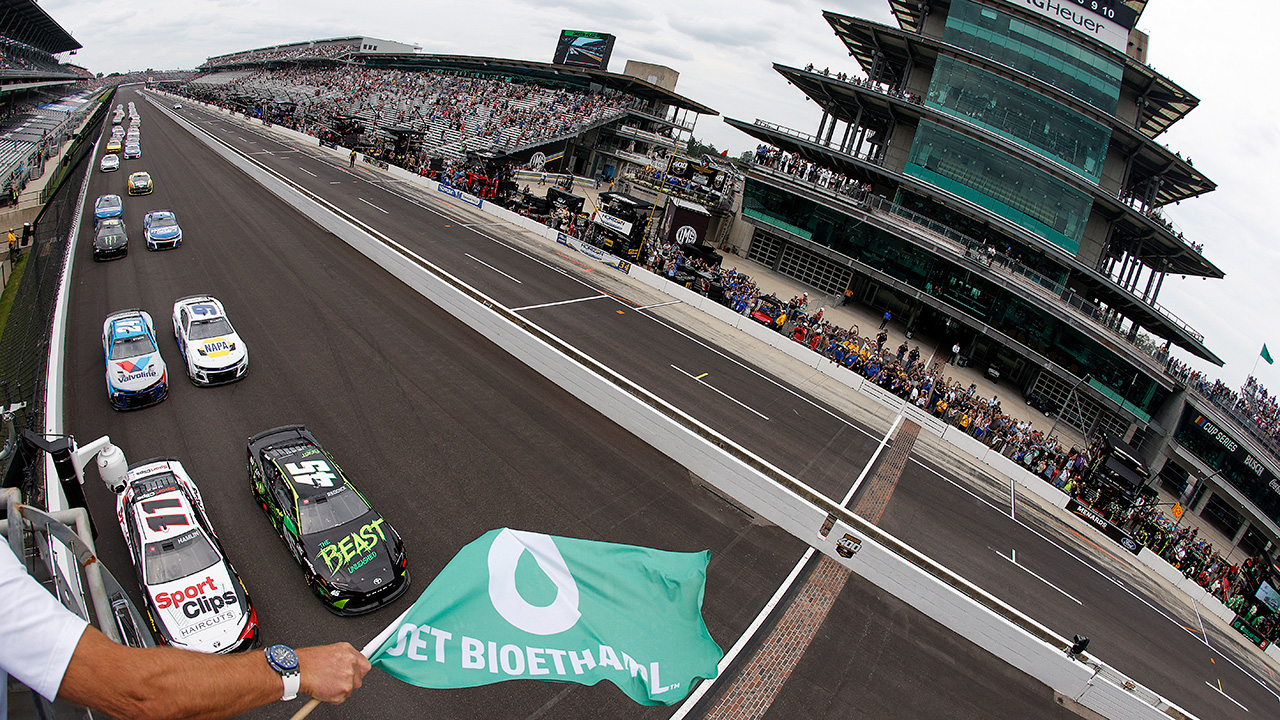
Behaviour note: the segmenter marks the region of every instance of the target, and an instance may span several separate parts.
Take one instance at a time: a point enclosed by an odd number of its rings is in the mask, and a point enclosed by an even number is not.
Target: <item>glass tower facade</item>
[[[744,214],[837,252],[930,295],[958,314],[969,315],[1080,376],[1090,373],[1096,386],[1148,419],[1169,395],[1156,381],[1116,353],[1027,299],[1025,288],[1014,292],[954,262],[850,215],[748,177],[743,198]]]
[[[952,0],[943,36],[944,42],[960,47],[1023,72],[1059,89],[1108,114],[1114,114],[1117,108],[1123,71],[1122,65],[1066,37],[1061,33],[1029,23],[1003,11],[967,0]]]

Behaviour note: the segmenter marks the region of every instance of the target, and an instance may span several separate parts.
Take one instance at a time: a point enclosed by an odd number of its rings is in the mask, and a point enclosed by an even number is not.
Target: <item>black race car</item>
[[[401,538],[344,476],[340,468],[304,426],[284,426],[260,433],[248,439],[247,462],[252,493],[272,522],[293,556],[304,569],[309,586],[331,611],[344,616],[371,612],[392,602],[406,591],[411,581]]]

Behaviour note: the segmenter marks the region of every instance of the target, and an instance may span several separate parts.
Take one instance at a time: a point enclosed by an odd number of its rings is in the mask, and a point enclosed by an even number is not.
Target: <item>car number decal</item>
[[[123,320],[117,321],[115,325],[117,332],[122,333],[143,333],[143,328],[141,320],[137,319]]]
[[[183,526],[191,524],[190,519],[186,514],[180,511],[174,512],[168,508],[181,508],[181,502],[177,497],[163,498],[141,502],[140,506],[145,516],[148,527],[155,532],[161,532],[172,526]]]
[[[337,476],[332,470],[328,463],[322,460],[297,463],[285,463],[285,468],[295,483],[310,485],[316,487],[332,487]]]

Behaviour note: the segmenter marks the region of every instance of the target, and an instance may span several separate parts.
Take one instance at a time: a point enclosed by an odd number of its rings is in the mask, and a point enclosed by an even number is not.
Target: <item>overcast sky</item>
[[[772,62],[856,72],[858,68],[820,15],[829,10],[893,24],[887,0],[728,0],[613,2],[594,0],[544,0],[538,3],[485,0],[457,3],[386,0],[364,4],[343,0],[46,0],[39,4],[85,47],[70,59],[96,72],[193,68],[212,55],[295,41],[361,35],[421,45],[424,52],[481,55],[550,62],[560,28],[601,31],[618,36],[609,70],[621,73],[627,58],[667,65],[681,72],[677,91],[738,120],[762,118],[808,132],[817,131],[817,108],[771,69]],[[1160,138],[1218,184],[1218,191],[1169,209],[1169,215],[1227,276],[1225,280],[1167,278],[1158,301],[1205,335],[1208,346],[1227,362],[1223,369],[1195,360],[1192,364],[1238,388],[1253,368],[1263,343],[1280,359],[1280,256],[1271,219],[1280,206],[1268,197],[1280,184],[1280,131],[1277,127],[1274,73],[1280,59],[1273,28],[1280,26],[1280,4],[1253,0],[1232,3],[1229,11],[1205,0],[1150,0],[1138,27],[1151,35],[1148,62],[1201,100],[1201,106]],[[713,118],[702,118],[695,136],[735,155],[755,147],[754,140]],[[1270,389],[1280,389],[1280,367],[1260,363],[1257,374]]]

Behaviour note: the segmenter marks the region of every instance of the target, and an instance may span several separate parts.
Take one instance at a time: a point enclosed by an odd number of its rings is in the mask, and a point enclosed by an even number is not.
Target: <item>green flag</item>
[[[505,529],[490,531],[460,550],[400,620],[370,659],[373,665],[408,683],[429,688],[470,687],[517,679],[594,684],[606,679],[642,705],[670,705],[685,698],[698,678],[714,678],[723,653],[709,634],[701,615],[709,552],[680,553]]]
[[[1261,358],[1265,360],[1269,364],[1273,364],[1273,359],[1269,353],[1264,342],[1261,353]]]

